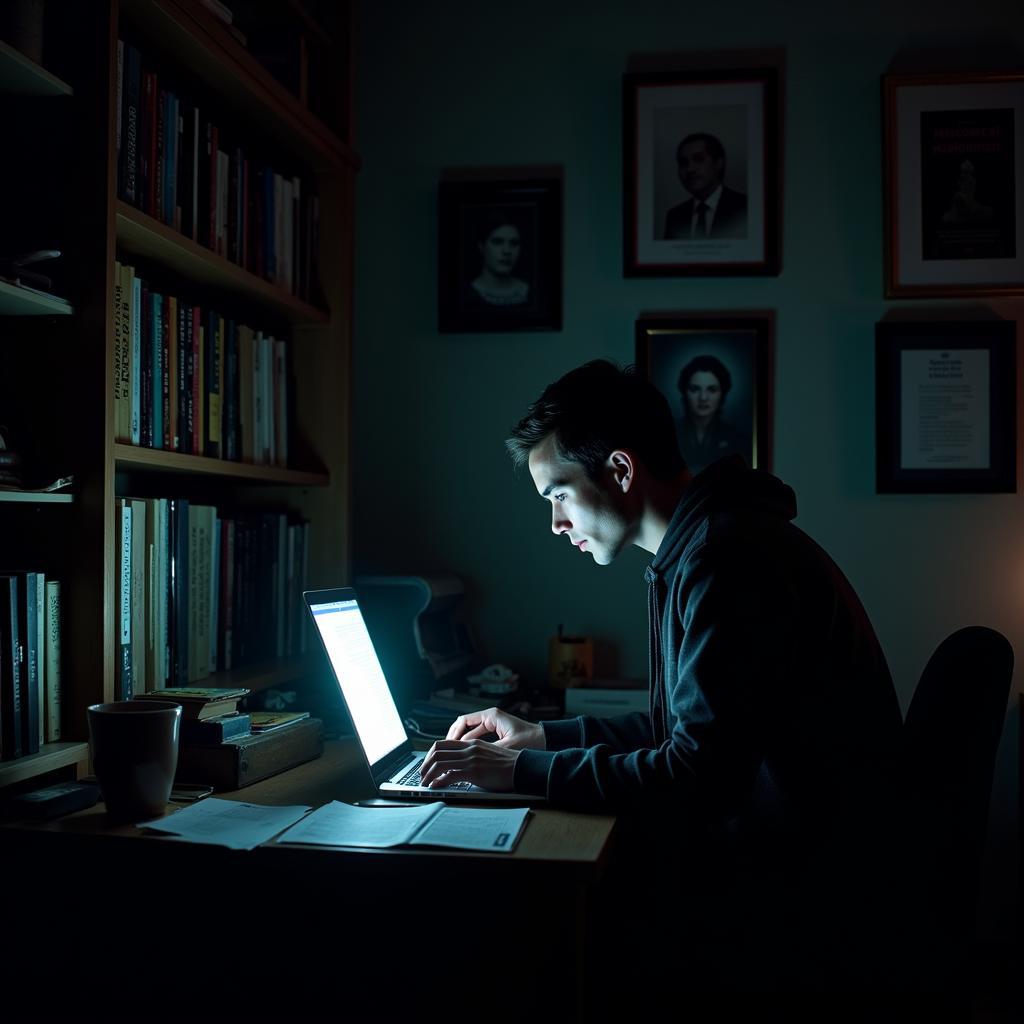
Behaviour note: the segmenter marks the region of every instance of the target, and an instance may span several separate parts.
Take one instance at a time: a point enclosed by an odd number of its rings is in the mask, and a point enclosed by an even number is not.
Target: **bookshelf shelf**
[[[72,96],[74,91],[69,85],[8,44],[0,40],[0,95],[33,96],[37,97],[56,96]]]
[[[73,493],[49,492],[15,491],[0,490],[0,503],[9,502],[14,502],[34,504],[71,504],[73,500]]]
[[[121,0],[122,16],[160,43],[161,48],[200,78],[218,95],[242,110],[251,113],[255,101],[259,108],[257,115],[261,125],[289,150],[301,157],[316,170],[358,169],[359,161],[352,149],[271,75],[213,14],[206,10],[198,0]]]
[[[242,296],[273,310],[294,325],[321,325],[330,322],[330,313],[309,304],[207,249],[122,201],[116,200],[116,237],[126,252],[152,260],[197,284],[216,287]]]
[[[74,312],[73,307],[64,299],[0,280],[0,316],[51,316],[55,315],[68,316]]]
[[[277,484],[306,487],[323,487],[330,483],[327,473],[305,471],[249,464],[156,449],[143,448],[123,443],[114,443],[115,465],[117,469],[134,469],[172,473],[199,474],[224,477],[236,481],[248,481],[255,484]]]
[[[60,742],[43,745],[38,753],[24,756],[14,760],[0,763],[0,787],[6,787],[61,768],[87,763],[89,755],[89,747],[87,742]]]
[[[304,655],[299,657],[273,660],[213,674],[201,681],[203,686],[228,688],[237,687],[246,687],[256,693],[276,686],[297,682],[317,670],[321,660],[311,655]]]
[[[0,567],[29,559],[60,587],[60,648],[63,665],[60,720],[63,740],[15,761],[0,762],[0,791],[61,769],[80,776],[88,769],[88,705],[116,700],[123,691],[119,639],[123,555],[155,544],[136,531],[125,546],[122,525],[150,524],[153,507],[170,516],[169,491],[202,506],[229,510],[244,540],[248,562],[265,570],[284,551],[313,583],[351,579],[350,484],[353,218],[356,160],[348,133],[343,139],[273,79],[199,0],[91,0],[61,6],[46,35],[62,58],[61,72],[76,88],[57,90],[68,99],[43,103],[11,93],[7,104],[34,132],[41,117],[52,118],[53,159],[11,166],[10,188],[16,192],[29,174],[42,197],[59,194],[62,202],[46,207],[75,285],[75,304],[0,280],[0,316],[7,316],[13,343],[5,349],[12,371],[0,375],[0,403],[17,413],[37,447],[40,465],[66,466],[75,479],[74,492],[0,492],[0,508],[19,520],[0,546]],[[156,288],[223,304],[224,317],[259,319],[287,344],[287,410],[295,431],[287,446],[301,469],[242,463],[120,443],[122,410],[109,386],[121,342],[117,262],[135,259]],[[138,48],[154,73],[187,91],[187,100],[257,147],[261,159],[303,179],[318,200],[315,264],[318,308],[197,244],[179,232],[118,199],[120,98],[125,99],[123,65],[118,66],[118,41]],[[337,31],[316,42],[338,85],[337,111],[351,110],[353,0],[342,0],[329,9]],[[243,685],[254,691],[293,684],[321,667],[312,655],[285,657],[209,676],[206,685]],[[0,43],[0,94],[10,91],[11,67],[45,80],[45,75]],[[263,571],[241,579],[247,595],[281,594],[280,581]],[[284,1],[266,5],[266,24],[293,25],[296,17]],[[146,609],[136,583],[153,579],[132,560],[130,609]],[[124,517],[124,495],[135,491],[148,516]],[[277,515],[277,547],[262,529],[256,549],[256,521]],[[51,380],[39,394],[24,395],[23,380]],[[58,544],[48,506],[62,504]],[[264,625],[243,617],[233,625],[257,633]],[[274,650],[264,636],[250,650]]]

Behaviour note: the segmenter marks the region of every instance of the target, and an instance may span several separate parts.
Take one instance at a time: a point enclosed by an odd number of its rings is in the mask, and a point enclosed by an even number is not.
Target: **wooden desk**
[[[291,1019],[300,1005],[311,1017],[336,1008],[345,1017],[360,1005],[378,1021],[421,1009],[425,1000],[465,1002],[487,1020],[527,1017],[539,998],[563,1019],[587,1018],[587,909],[607,865],[615,818],[537,808],[512,855],[420,849],[371,850],[267,844],[249,852],[194,844],[108,824],[102,804],[97,807],[44,824],[7,823],[0,831],[6,878],[19,881],[4,918],[24,922],[23,930],[6,927],[4,963],[34,974],[57,933],[77,937],[69,970],[83,986],[125,967],[119,990],[126,1013],[147,993],[161,992],[161,1007],[179,1001],[178,1010],[233,1011],[257,975],[263,1010],[276,1000]],[[369,780],[350,742],[327,743],[323,758],[223,797],[260,803],[321,805],[333,799],[352,800],[369,794]],[[409,953],[404,963],[383,956],[404,934]],[[493,1000],[498,979],[514,994],[492,1009],[478,1000]]]

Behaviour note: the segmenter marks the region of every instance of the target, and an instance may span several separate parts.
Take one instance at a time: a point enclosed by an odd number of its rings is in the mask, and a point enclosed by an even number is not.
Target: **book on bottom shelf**
[[[220,791],[241,788],[321,756],[323,749],[322,722],[316,718],[307,718],[287,727],[242,737],[212,746],[185,745],[180,748],[176,778],[177,782],[209,785]]]

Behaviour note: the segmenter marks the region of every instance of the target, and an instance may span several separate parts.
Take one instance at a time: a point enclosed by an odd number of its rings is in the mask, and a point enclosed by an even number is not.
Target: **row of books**
[[[309,649],[309,637],[302,597],[308,575],[310,524],[279,512],[248,512],[236,515],[220,515],[216,507],[178,498],[118,498],[116,502],[118,549],[118,652],[115,675],[117,699],[125,699],[166,686],[188,686],[212,674],[270,659],[298,655]]]
[[[9,760],[38,752],[42,743],[59,741],[61,737],[61,654],[61,582],[47,579],[42,571],[0,572],[0,759]]]
[[[227,138],[229,133],[206,111],[177,94],[132,44],[119,40],[117,54],[117,145],[118,197],[214,252],[307,301],[318,301],[319,202],[310,179],[280,172]]]
[[[139,276],[133,265],[116,262],[113,296],[114,345],[111,377],[114,399],[115,438],[125,443],[256,464],[288,466],[288,347],[283,339],[248,326],[180,296],[161,291]]]

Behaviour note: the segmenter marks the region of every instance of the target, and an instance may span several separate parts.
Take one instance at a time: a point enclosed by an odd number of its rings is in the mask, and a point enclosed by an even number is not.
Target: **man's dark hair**
[[[708,372],[713,374],[717,379],[721,388],[721,399],[723,403],[731,388],[732,382],[730,373],[726,366],[716,357],[712,355],[698,355],[689,361],[681,370],[678,378],[677,385],[681,394],[685,395],[691,377],[698,372]]]
[[[718,160],[725,161],[725,150],[720,140],[715,136],[709,133],[697,132],[684,137],[677,146],[676,155],[677,164],[681,161],[682,147],[694,142],[703,142],[712,158]]]
[[[656,479],[671,479],[686,468],[679,452],[674,422],[667,400],[653,384],[639,377],[632,366],[620,368],[608,360],[593,360],[571,371],[547,387],[512,431],[505,443],[517,469],[527,462],[531,451],[551,435],[555,437],[556,450],[561,458],[581,464],[590,478],[595,480],[612,450],[623,448],[634,452]]]

